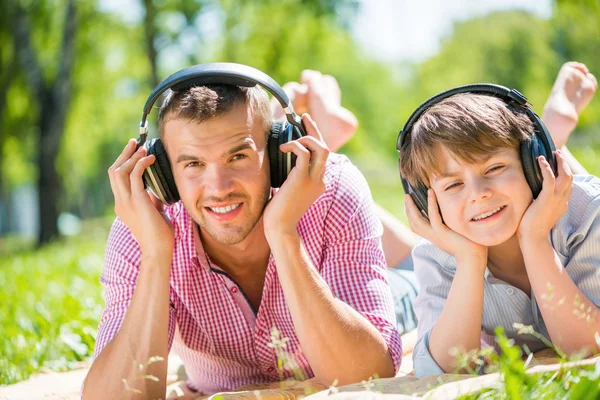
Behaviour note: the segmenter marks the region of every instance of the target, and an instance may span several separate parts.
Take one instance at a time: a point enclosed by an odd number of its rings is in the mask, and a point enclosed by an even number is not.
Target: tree
[[[77,29],[76,20],[76,6],[74,0],[69,0],[67,4],[62,32],[60,53],[57,57],[56,74],[52,77],[46,77],[38,59],[32,43],[32,29],[28,12],[19,3],[14,6],[13,32],[14,46],[17,58],[24,74],[37,108],[38,144],[37,179],[40,229],[38,237],[38,245],[43,244],[51,240],[57,233],[58,205],[61,181],[56,169],[56,162],[60,146],[71,95],[72,77],[73,66],[75,61],[74,42]]]

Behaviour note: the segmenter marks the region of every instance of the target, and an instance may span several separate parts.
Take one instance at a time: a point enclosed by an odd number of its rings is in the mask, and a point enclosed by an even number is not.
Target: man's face
[[[251,112],[245,104],[240,104],[224,115],[201,123],[192,122],[182,119],[174,119],[167,122],[164,127],[163,141],[171,162],[173,173],[182,202],[192,217],[204,231],[218,242],[227,245],[237,244],[246,238],[260,219],[270,193],[269,165],[266,148],[266,137],[262,121],[253,121]]]
[[[451,229],[476,243],[487,246],[499,245],[509,239],[515,234],[523,215],[532,201],[532,193],[525,178],[517,150],[508,148],[498,150],[488,161],[472,164],[459,161],[446,151],[440,148],[439,155],[441,157],[444,175],[431,177],[431,185],[437,197],[444,222]]]

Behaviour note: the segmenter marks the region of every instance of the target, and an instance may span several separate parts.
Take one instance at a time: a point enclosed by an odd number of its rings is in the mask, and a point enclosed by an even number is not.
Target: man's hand
[[[275,194],[265,209],[263,217],[266,237],[268,241],[270,236],[285,233],[292,233],[297,234],[296,227],[300,219],[320,195],[324,193],[326,187],[324,177],[327,159],[330,152],[323,139],[315,123],[307,113],[302,116],[302,121],[306,129],[307,135],[299,139],[281,145],[280,150],[285,153],[292,152],[297,156],[296,164],[281,187]]]
[[[108,171],[111,186],[115,199],[115,212],[128,227],[138,242],[143,254],[155,254],[168,255],[172,254],[174,243],[173,227],[157,209],[150,197],[151,195],[144,188],[142,177],[144,170],[155,161],[154,155],[146,156],[146,149],[142,146],[136,151],[136,141],[131,139],[115,162]]]
[[[517,233],[520,243],[526,240],[547,240],[551,229],[567,210],[572,191],[573,175],[562,152],[559,150],[555,151],[557,161],[558,177],[555,177],[551,167],[547,161],[542,155],[537,159],[542,172],[543,180],[542,190],[537,199],[533,201],[525,213],[521,220]]]
[[[570,135],[577,125],[578,120],[578,116],[581,112],[589,103],[593,97],[598,85],[596,78],[588,69],[584,64],[576,62],[567,62],[561,67],[548,99],[544,107],[542,118],[550,133],[557,148],[562,148],[566,143]]]
[[[472,241],[452,230],[443,223],[439,210],[436,196],[433,189],[428,189],[428,213],[429,219],[425,218],[420,212],[410,195],[405,195],[405,211],[407,215],[411,229],[420,236],[428,240],[441,250],[453,256],[459,265],[474,260],[477,265],[481,265],[485,268],[487,262],[488,248]]]
[[[354,114],[341,105],[341,91],[336,79],[330,75],[325,75],[318,71],[310,70],[304,70],[301,75],[301,83],[295,82],[288,82],[283,87],[295,111],[299,115],[309,113],[318,126],[325,142],[331,151],[336,151],[352,138],[358,128],[358,122]],[[271,108],[274,119],[284,119],[283,109],[274,98],[271,103]]]

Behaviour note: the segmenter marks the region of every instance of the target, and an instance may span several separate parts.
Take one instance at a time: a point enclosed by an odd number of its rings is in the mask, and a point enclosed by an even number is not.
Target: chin
[[[513,237],[515,233],[515,230],[504,230],[501,232],[494,232],[490,235],[482,234],[472,234],[468,236],[466,235],[468,239],[482,246],[491,247],[500,245],[504,243]]]

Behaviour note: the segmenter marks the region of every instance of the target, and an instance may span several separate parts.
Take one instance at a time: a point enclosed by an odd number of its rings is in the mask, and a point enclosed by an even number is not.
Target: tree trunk
[[[57,235],[58,203],[60,195],[60,179],[55,165],[59,150],[71,94],[72,72],[74,61],[74,45],[76,29],[76,9],[74,0],[68,0],[63,29],[61,51],[57,58],[59,63],[57,75],[53,82],[45,82],[40,65],[36,57],[31,41],[31,26],[24,10],[17,6],[15,10],[14,32],[15,48],[24,73],[31,88],[39,109],[38,122],[39,129],[38,144],[38,185],[39,225],[38,246],[46,243]]]
[[[151,0],[144,0],[145,11],[144,26],[145,38],[148,56],[151,68],[151,84],[153,88],[157,86],[159,82],[157,68],[157,52],[154,44],[157,33],[156,25],[155,27],[156,10],[155,6]]]

